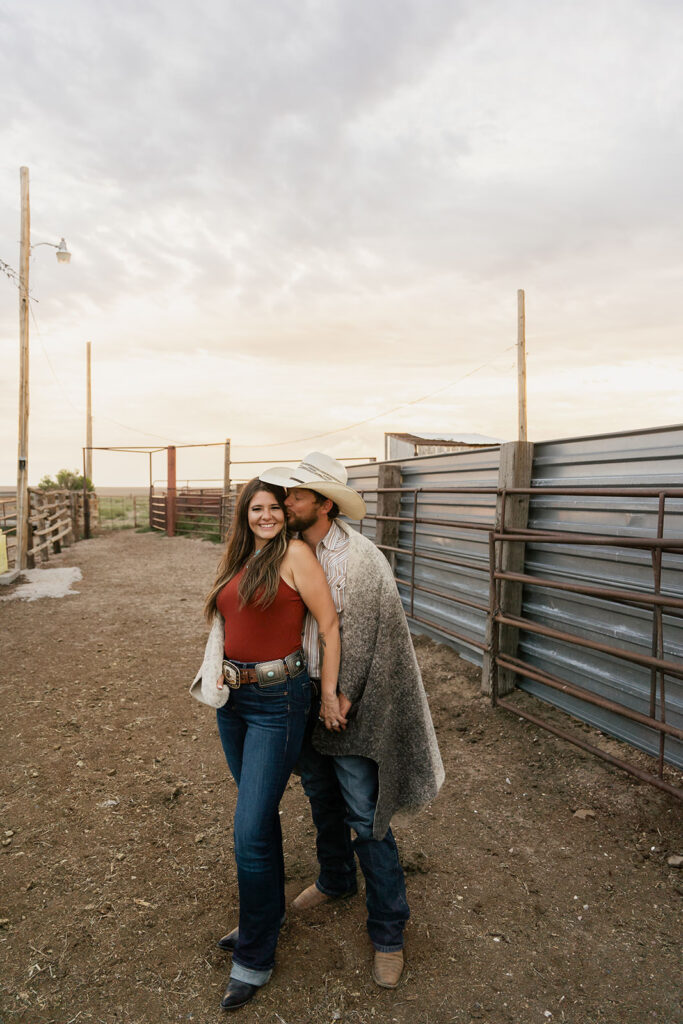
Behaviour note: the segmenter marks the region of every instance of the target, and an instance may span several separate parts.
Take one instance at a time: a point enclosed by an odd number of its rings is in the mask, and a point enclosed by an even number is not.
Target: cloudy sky
[[[513,440],[516,432],[516,291],[526,290],[529,433],[532,440],[659,425],[683,421],[683,287],[683,4],[678,0],[257,0],[0,0],[0,59],[4,100],[0,112],[0,260],[19,268],[19,167],[30,167],[33,242],[66,240],[73,255],[70,266],[58,266],[49,247],[35,248],[32,263],[30,478],[80,463],[85,430],[85,342],[92,346],[95,445],[191,444],[232,438],[234,458],[295,458],[316,447],[343,457],[381,454],[384,430],[475,432]],[[14,281],[0,274],[0,485],[15,482],[18,372],[18,295]],[[147,459],[96,454],[95,483],[146,483]],[[190,480],[223,475],[219,448],[179,455],[179,476]]]

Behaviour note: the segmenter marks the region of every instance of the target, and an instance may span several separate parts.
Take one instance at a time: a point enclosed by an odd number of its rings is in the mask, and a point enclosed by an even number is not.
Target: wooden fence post
[[[153,471],[152,462],[152,452],[149,452],[149,494],[148,517],[148,526],[151,531],[153,527],[153,503],[154,491],[152,471]]]
[[[167,450],[167,515],[166,532],[168,537],[175,537],[176,517],[176,450],[175,446],[169,446]]]
[[[72,529],[72,536],[73,542],[77,542],[80,538],[78,508],[78,493],[73,491],[69,493],[70,514]]]
[[[501,445],[498,487],[500,491],[512,488],[528,488],[531,484],[533,460],[533,444],[529,442],[511,442]],[[519,629],[507,626],[494,626],[489,615],[486,634],[487,649],[484,655],[481,688],[483,693],[491,694],[491,680],[494,667],[491,655],[491,647],[494,628],[499,629],[498,652],[515,656],[517,652]],[[529,495],[507,495],[505,502],[505,530],[526,528],[528,523]],[[525,562],[525,544],[521,542],[504,542],[498,542],[497,549],[502,547],[499,563],[501,571],[523,573]],[[523,584],[506,581],[500,581],[500,611],[516,617],[521,613]],[[516,684],[516,673],[498,668],[498,691],[501,696],[513,690]],[[497,496],[495,527],[496,531],[500,530],[502,523],[503,500],[501,494]]]
[[[397,491],[382,494],[382,488],[399,488],[401,484],[401,470],[400,465],[389,464],[383,463],[378,468],[378,477],[377,516],[400,516],[401,493]],[[381,546],[398,547],[400,523],[394,520],[385,520],[378,518],[376,522],[376,545]],[[396,562],[396,553],[391,551],[382,551],[394,571]]]
[[[52,525],[52,531],[51,542],[53,555],[61,553],[62,548],[61,539],[59,535],[61,531],[60,528],[62,524],[62,515],[64,507],[64,496],[60,493],[55,500],[54,521]]]
[[[27,487],[26,492],[26,504],[25,508],[26,516],[26,551],[24,561],[24,568],[36,568],[36,563],[35,555],[31,552],[34,546],[34,527],[33,516],[37,514],[36,503],[36,497]]]

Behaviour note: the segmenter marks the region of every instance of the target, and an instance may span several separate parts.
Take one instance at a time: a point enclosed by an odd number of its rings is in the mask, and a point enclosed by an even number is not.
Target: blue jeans
[[[406,895],[404,874],[399,859],[395,840],[390,828],[381,840],[373,839],[373,825],[378,793],[378,770],[375,761],[357,756],[324,756],[313,748],[310,727],[298,763],[304,790],[310,801],[313,820],[317,831],[316,846],[320,870],[316,886],[322,892],[334,898],[356,892],[355,852],[366,882],[367,927],[370,939],[376,949],[383,952],[392,952],[403,948],[403,930],[410,913]],[[311,728],[317,717],[317,707],[314,701],[315,716],[311,714]],[[355,830],[356,838],[351,840],[350,829]]]
[[[310,708],[311,686],[306,670],[297,676],[272,685],[248,684],[230,692],[229,702],[217,711],[218,728],[225,756],[238,788],[234,825],[234,843],[240,901],[238,941],[234,951],[231,977],[255,985],[266,984],[272,972],[276,945],[285,908],[282,838],[278,808],[284,790],[300,751]]]

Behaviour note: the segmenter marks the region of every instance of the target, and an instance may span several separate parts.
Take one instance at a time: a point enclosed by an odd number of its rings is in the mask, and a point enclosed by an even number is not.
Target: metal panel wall
[[[488,531],[493,528],[495,515],[495,494],[438,494],[429,491],[441,487],[498,487],[499,447],[397,460],[390,463],[401,467],[402,477],[401,516],[412,519],[415,499],[413,488],[423,488],[417,499],[417,517],[443,520],[443,524],[417,524],[414,578],[416,587],[411,611],[411,586],[400,582],[399,589],[413,633],[423,633],[452,646],[466,659],[481,664],[486,631],[486,607],[488,600]],[[398,545],[405,554],[398,554],[395,571],[400,580],[411,580],[413,535],[412,522],[401,522]],[[349,484],[362,491],[374,473],[373,487],[377,487],[378,464],[349,468]],[[481,523],[482,531],[447,525],[455,519]],[[482,609],[472,608],[447,599],[455,595],[482,605]],[[376,494],[366,495],[370,514],[376,514]],[[363,524],[363,533],[374,539],[374,521]],[[419,586],[438,591],[442,596],[420,592]],[[458,634],[465,639],[454,639],[453,633]]]
[[[565,440],[536,444],[532,486],[683,487],[683,426],[663,429]],[[647,655],[652,653],[652,612],[604,600],[528,586],[524,590],[523,615],[539,623],[606,643],[612,637],[616,645]],[[648,715],[650,706],[651,671],[616,658],[529,633],[520,634],[520,652],[529,663]],[[650,553],[630,548],[557,546],[529,543],[526,552],[526,572],[553,579],[652,592],[654,576]],[[529,528],[622,536],[657,536],[658,499],[635,498],[531,496]],[[646,727],[577,700],[531,680],[523,680],[522,688],[653,755],[659,753],[659,738]],[[683,597],[683,555],[663,553],[662,593]],[[664,658],[683,661],[683,619],[670,615],[663,615]],[[683,681],[666,676],[666,718],[672,724],[683,727]],[[669,498],[666,502],[663,535],[683,537],[683,500]],[[666,761],[683,768],[683,743],[666,738]],[[655,714],[660,717],[659,700]]]
[[[378,485],[379,463],[375,462],[354,466],[348,466],[348,484],[362,494],[367,505],[368,519],[360,522],[348,520],[349,525],[357,529],[374,542],[376,538],[376,521],[374,517],[377,513],[377,500],[378,496],[376,492]]]

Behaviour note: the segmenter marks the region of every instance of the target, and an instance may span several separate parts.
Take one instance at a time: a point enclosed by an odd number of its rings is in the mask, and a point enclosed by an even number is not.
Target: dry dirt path
[[[199,607],[217,562],[218,548],[207,543],[127,532],[79,543],[51,564],[81,568],[75,596],[0,604],[3,772],[0,799],[0,1024],[152,1024],[224,1020],[218,1005],[227,977],[226,959],[213,942],[236,922],[237,898],[230,832],[235,790],[221,755],[212,713],[186,695],[206,637]],[[362,897],[288,921],[281,938],[274,979],[238,1017],[243,1024],[385,1024],[529,1024],[673,1024],[682,1018],[676,1001],[680,974],[680,872],[667,866],[668,856],[683,853],[678,803],[504,712],[494,713],[478,692],[478,673],[446,648],[421,639],[416,643],[447,769],[447,783],[435,804],[409,826],[397,828],[413,915],[407,930],[407,970],[397,991],[379,991],[370,980]],[[282,802],[289,898],[314,877],[313,833],[300,785],[293,778]],[[578,808],[595,813],[584,821],[574,815]]]

